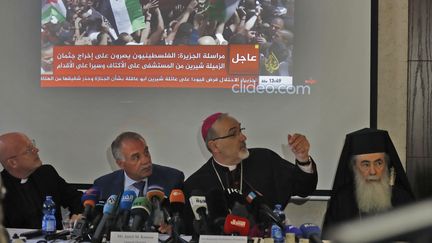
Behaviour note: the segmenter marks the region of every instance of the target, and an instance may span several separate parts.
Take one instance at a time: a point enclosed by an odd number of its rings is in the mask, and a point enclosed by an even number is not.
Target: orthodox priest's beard
[[[384,171],[382,176],[380,180],[375,176],[371,176],[366,179],[362,177],[362,176],[358,170],[354,168],[355,182],[356,187],[355,192],[356,199],[359,210],[364,213],[375,213],[385,211],[393,206],[391,203],[392,189],[389,183],[389,174],[387,170]]]

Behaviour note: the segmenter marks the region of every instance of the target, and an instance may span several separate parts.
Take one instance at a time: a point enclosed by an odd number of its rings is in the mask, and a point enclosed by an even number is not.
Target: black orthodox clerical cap
[[[350,161],[352,156],[355,155],[373,153],[384,152],[388,155],[390,160],[388,164],[388,168],[393,167],[396,173],[396,177],[395,184],[401,187],[413,195],[406,174],[399,157],[387,131],[370,128],[365,128],[348,134],[346,136],[344,145],[341,154],[333,185],[332,194],[336,194],[339,190],[348,184],[352,184],[354,180],[354,177]]]

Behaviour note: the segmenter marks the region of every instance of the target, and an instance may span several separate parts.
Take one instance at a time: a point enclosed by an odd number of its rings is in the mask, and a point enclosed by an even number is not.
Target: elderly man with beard
[[[336,175],[333,186],[331,199],[330,199],[324,221],[323,228],[324,233],[332,226],[349,220],[369,217],[402,205],[412,202],[414,197],[403,167],[387,131],[367,128],[353,132],[347,135],[340,159]]]
[[[281,204],[284,209],[292,195],[296,195],[304,197],[309,195],[316,189],[317,181],[317,173],[315,163],[309,155],[309,143],[305,136],[298,134],[288,135],[288,143],[296,159],[296,164],[290,163],[271,150],[263,148],[247,148],[244,130],[240,122],[233,117],[225,113],[215,113],[206,118],[203,122],[201,129],[202,136],[206,145],[212,156],[206,163],[185,181],[185,193],[188,199],[194,189],[206,193],[217,190],[224,191],[228,188],[234,188],[245,195],[252,191],[262,195],[270,207],[274,208],[275,204]],[[186,223],[192,223],[193,211],[188,204],[185,211]],[[188,225],[188,233],[192,233],[192,225]],[[208,205],[216,203],[220,204],[219,199],[218,202],[208,202]]]

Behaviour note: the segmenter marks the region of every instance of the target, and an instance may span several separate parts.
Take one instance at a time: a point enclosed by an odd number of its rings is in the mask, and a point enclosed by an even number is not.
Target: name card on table
[[[110,242],[113,243],[158,243],[158,238],[159,234],[155,232],[111,232]]]
[[[247,236],[232,236],[214,235],[200,235],[199,239],[199,243],[218,243],[222,242],[227,243],[247,243]]]

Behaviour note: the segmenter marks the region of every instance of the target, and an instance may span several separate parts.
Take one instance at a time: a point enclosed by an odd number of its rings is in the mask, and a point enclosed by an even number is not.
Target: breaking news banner
[[[76,1],[68,0],[42,0],[41,29],[41,87],[138,87],[181,88],[229,88],[233,90],[237,87],[278,86],[291,87],[293,78],[292,72],[294,40],[294,0],[259,1],[249,0],[182,0],[174,2],[170,0],[109,0],[105,1],[91,0]]]

